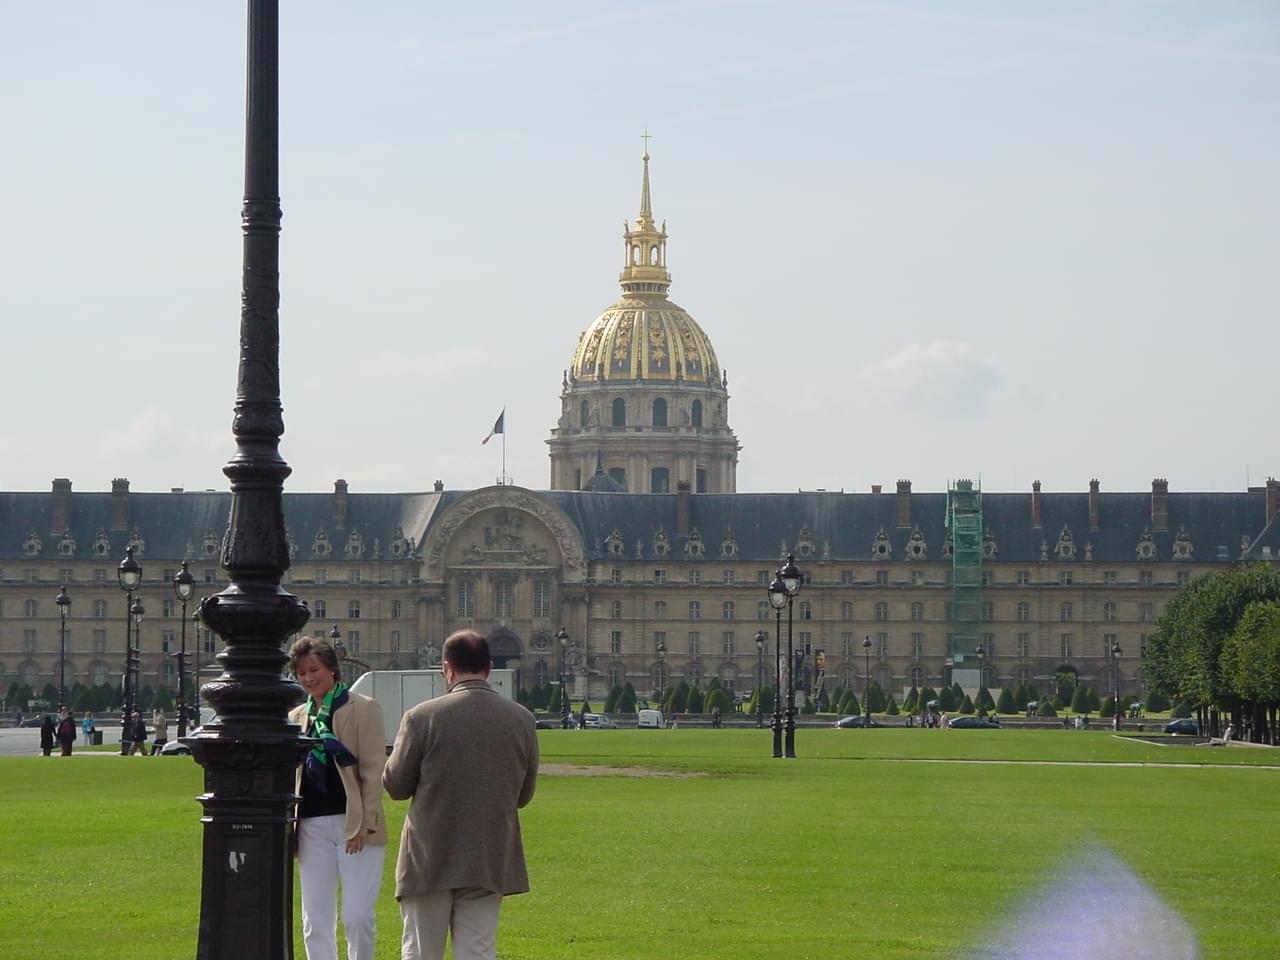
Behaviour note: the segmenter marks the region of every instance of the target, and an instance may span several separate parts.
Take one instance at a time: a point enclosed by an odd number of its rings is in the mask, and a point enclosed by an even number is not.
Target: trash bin
[[[99,730],[94,730],[92,733],[92,745],[97,746],[101,746],[103,743],[103,732]]]

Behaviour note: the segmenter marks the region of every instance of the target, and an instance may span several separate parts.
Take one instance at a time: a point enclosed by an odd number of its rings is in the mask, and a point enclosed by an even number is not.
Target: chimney
[[[676,515],[676,536],[688,536],[690,529],[691,499],[691,489],[689,481],[678,481],[677,486]]]
[[[1270,524],[1275,518],[1280,506],[1280,482],[1273,478],[1268,478],[1265,487],[1265,508],[1266,524]]]
[[[1153,532],[1163,532],[1168,530],[1168,480],[1159,478],[1152,481],[1151,509],[1151,527]]]
[[[444,482],[441,480],[435,480],[433,488],[436,493],[444,491]]]
[[[348,505],[348,483],[343,479],[337,479],[334,483],[334,526],[338,529],[344,529]]]
[[[871,487],[871,494],[879,494],[882,492],[882,488],[880,484],[872,484]]]
[[[50,533],[54,536],[60,537],[69,530],[72,484],[69,479],[61,478],[55,478],[52,482],[50,520]]]
[[[1033,527],[1042,527],[1042,521],[1041,481],[1035,480],[1032,486],[1032,521]]]
[[[1089,519],[1089,531],[1098,531],[1100,528],[1100,483],[1098,479],[1091,479],[1089,486],[1089,497],[1088,501]]]
[[[896,525],[900,528],[910,528],[912,524],[911,480],[897,480],[896,512]]]
[[[129,518],[129,481],[125,478],[114,478],[112,482],[112,503],[111,530],[127,530]]]

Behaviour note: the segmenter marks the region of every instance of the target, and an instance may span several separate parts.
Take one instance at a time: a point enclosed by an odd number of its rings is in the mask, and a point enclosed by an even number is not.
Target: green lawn
[[[1023,900],[1046,891],[1072,904],[1087,903],[1100,931],[1108,931],[1109,883],[1071,881],[1073,863],[1110,854],[1191,925],[1206,959],[1280,956],[1280,921],[1273,897],[1280,874],[1280,770],[1240,768],[1247,764],[1280,763],[1280,753],[1244,748],[1167,747],[1121,742],[1102,732],[801,729],[798,761],[771,760],[768,731],[543,731],[544,763],[622,766],[705,774],[693,777],[545,776],[523,818],[533,893],[506,901],[499,956],[520,960],[696,958],[968,957],[1017,914]],[[0,759],[0,807],[5,813],[5,853],[0,862],[0,957],[22,960],[145,960],[193,955],[198,908],[200,770],[188,758],[85,757]],[[393,841],[381,911],[379,957],[398,957],[399,918],[392,895]],[[1094,761],[1091,765],[902,762],[915,759]],[[405,804],[387,803],[396,833]],[[1123,766],[1127,763],[1182,763],[1178,768]],[[1040,931],[1024,930],[1029,945]]]

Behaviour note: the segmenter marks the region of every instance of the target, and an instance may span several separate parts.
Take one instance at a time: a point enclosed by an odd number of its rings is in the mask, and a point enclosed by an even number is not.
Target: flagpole
[[[505,441],[506,437],[505,420],[504,420],[502,438],[502,471],[501,471],[504,486],[508,483],[505,465]],[[505,417],[505,405],[504,407],[504,419]]]

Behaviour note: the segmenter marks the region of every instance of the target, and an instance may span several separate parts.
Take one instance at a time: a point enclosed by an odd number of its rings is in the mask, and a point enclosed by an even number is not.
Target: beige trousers
[[[496,933],[502,895],[480,888],[461,888],[434,892],[400,899],[400,907],[403,921],[402,960],[443,960],[447,932],[452,935],[453,960],[496,960]]]

